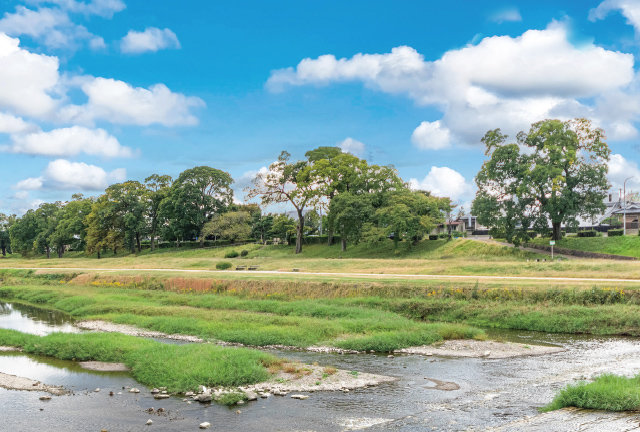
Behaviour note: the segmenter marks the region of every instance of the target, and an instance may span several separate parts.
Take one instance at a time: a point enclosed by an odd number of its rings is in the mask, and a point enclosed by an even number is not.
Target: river
[[[554,354],[504,359],[451,358],[402,355],[393,358],[374,354],[346,355],[283,351],[270,351],[279,356],[340,368],[397,377],[397,381],[376,387],[348,392],[313,392],[307,400],[294,400],[287,397],[272,397],[230,408],[218,405],[188,404],[178,397],[160,401],[153,399],[148,389],[136,382],[126,373],[101,373],[81,369],[76,363],[16,353],[0,353],[0,372],[36,379],[51,385],[62,385],[73,392],[69,395],[52,397],[51,401],[39,401],[41,393],[0,389],[0,404],[2,411],[0,430],[16,431],[51,430],[80,431],[130,431],[147,430],[176,431],[197,430],[201,422],[210,421],[212,431],[348,431],[352,430],[381,431],[474,431],[503,426],[507,430],[528,430],[521,425],[509,429],[510,423],[528,416],[537,416],[537,408],[549,402],[557,390],[572,382],[608,372],[634,376],[640,369],[640,344],[638,339],[576,336],[511,331],[492,333],[492,337],[532,344],[550,344],[563,346],[567,350]],[[77,331],[70,317],[23,306],[0,303],[0,328],[10,328],[37,334],[46,334],[53,331]],[[623,421],[638,425],[638,416],[624,415]],[[437,382],[456,383],[447,387],[456,390],[438,390]],[[140,387],[140,394],[128,393],[124,387]],[[146,412],[149,407],[165,409],[161,414]],[[541,427],[530,430],[561,430]],[[154,420],[152,426],[145,425],[148,419]]]

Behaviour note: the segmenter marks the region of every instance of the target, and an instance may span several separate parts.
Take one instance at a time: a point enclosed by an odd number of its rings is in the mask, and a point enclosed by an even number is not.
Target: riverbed
[[[217,405],[188,404],[178,397],[155,401],[148,389],[136,382],[125,372],[95,372],[82,369],[77,363],[27,355],[14,352],[0,352],[0,372],[31,378],[50,385],[62,385],[71,392],[67,395],[52,396],[51,400],[41,401],[42,392],[0,390],[3,427],[13,431],[49,430],[81,431],[94,430],[122,431],[155,430],[169,431],[198,430],[199,423],[210,422],[212,431],[346,431],[355,430],[378,431],[476,431],[498,428],[505,430],[570,430],[571,419],[585,414],[566,412],[545,418],[538,415],[537,408],[549,402],[557,391],[569,383],[607,372],[632,375],[640,371],[640,344],[637,339],[587,337],[510,331],[490,334],[494,338],[530,344],[562,346],[565,351],[552,354],[501,359],[479,358],[452,358],[435,356],[362,354],[353,355],[271,350],[275,355],[308,363],[314,362],[343,369],[392,376],[399,379],[378,386],[347,392],[311,392],[305,401],[275,396],[231,408]],[[60,314],[51,314],[18,305],[0,305],[0,327],[42,334],[54,331],[78,331],[70,318]],[[637,426],[640,420],[636,415],[613,415],[599,414],[604,419]],[[136,386],[141,393],[129,393],[126,388]],[[150,419],[154,422],[151,426],[144,425]],[[557,428],[547,427],[555,421]],[[153,406],[153,414],[146,411]]]

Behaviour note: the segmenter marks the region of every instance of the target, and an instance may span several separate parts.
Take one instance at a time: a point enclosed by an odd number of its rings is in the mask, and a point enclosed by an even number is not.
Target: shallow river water
[[[607,372],[632,375],[640,371],[640,340],[625,338],[599,338],[520,332],[500,332],[496,337],[532,344],[540,343],[562,345],[567,351],[549,355],[494,360],[409,356],[390,357],[375,354],[345,355],[282,351],[272,351],[275,355],[346,369],[395,376],[397,381],[366,389],[348,392],[315,392],[306,400],[293,400],[288,397],[272,397],[232,408],[216,405],[188,404],[178,397],[160,401],[152,398],[147,388],[138,384],[126,373],[102,373],[83,370],[74,363],[13,353],[0,353],[0,372],[36,379],[51,385],[62,385],[71,390],[73,394],[54,397],[49,401],[40,401],[38,392],[0,390],[1,430],[14,431],[50,430],[79,431],[131,431],[146,430],[179,431],[197,430],[201,421],[211,422],[213,431],[340,431],[356,430],[377,431],[474,431],[503,426],[527,416],[535,416],[539,407],[549,402],[556,391],[571,382]],[[0,305],[0,327],[43,334],[53,331],[77,331],[68,318],[62,315],[46,313],[17,305]],[[455,383],[461,388],[451,391],[437,390],[428,378]],[[161,415],[144,412],[148,407],[163,408],[167,411]],[[122,389],[134,385],[142,390],[140,394],[131,394]],[[629,415],[629,424],[638,425],[639,419]],[[153,420],[153,426],[144,426],[148,418]],[[528,430],[520,425],[512,430]],[[117,394],[109,397],[109,390]]]

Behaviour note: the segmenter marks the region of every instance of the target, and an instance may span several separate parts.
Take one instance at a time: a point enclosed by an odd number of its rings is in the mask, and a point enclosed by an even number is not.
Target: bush
[[[250,252],[246,250],[242,250],[240,254],[241,257],[246,257],[249,253]]]
[[[429,240],[436,240],[438,239],[438,235],[430,235],[428,236]]]
[[[607,233],[609,237],[618,236],[623,236],[624,232],[624,230],[622,229],[611,229],[607,231]]]
[[[239,253],[237,251],[233,250],[228,252],[226,252],[224,257],[227,258],[235,258],[239,256]]]
[[[220,270],[224,270],[228,269],[232,267],[232,264],[229,262],[219,262],[217,263],[216,264],[216,269]]]
[[[579,231],[578,233],[578,237],[596,237],[598,233],[594,230],[587,230],[585,231]]]
[[[438,235],[438,238],[445,239],[450,237],[451,236],[447,233],[442,233]]]

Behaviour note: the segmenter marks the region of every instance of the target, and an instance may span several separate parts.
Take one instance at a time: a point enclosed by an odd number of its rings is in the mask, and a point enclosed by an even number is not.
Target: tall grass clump
[[[600,376],[590,383],[580,383],[568,386],[557,394],[551,403],[542,408],[541,411],[545,412],[560,409],[566,407],[573,407],[611,411],[637,411],[640,407],[640,375],[631,378],[619,376],[611,374],[606,374]]]
[[[134,378],[142,384],[157,387],[163,386],[172,392],[183,392],[196,389],[201,384],[209,387],[222,386],[236,386],[257,383],[269,378],[268,367],[278,360],[271,355],[254,350],[239,348],[227,348],[209,344],[198,344],[176,345],[164,344],[151,340],[114,333],[86,333],[82,334],[54,333],[44,336],[31,335],[12,330],[0,329],[0,345],[19,347],[26,353],[47,356],[63,360],[121,362],[129,367]]]

